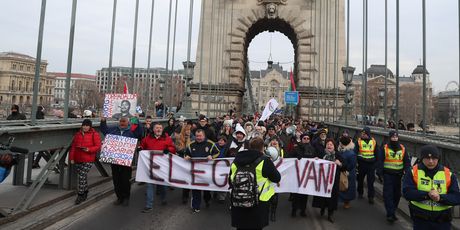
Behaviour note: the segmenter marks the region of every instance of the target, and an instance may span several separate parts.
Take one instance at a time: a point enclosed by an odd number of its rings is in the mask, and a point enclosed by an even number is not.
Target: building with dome
[[[387,115],[387,119],[391,120],[395,120],[396,104],[396,77],[390,69],[385,70],[385,65],[371,65],[367,70],[367,82],[364,82],[365,78],[363,74],[355,75],[353,79],[354,97],[353,106],[354,104],[354,115],[364,115],[373,116],[377,118],[384,118],[384,109],[383,109],[385,89],[385,74],[388,74],[387,83],[387,103],[386,107]],[[399,107],[399,118],[406,122],[410,122],[418,124],[422,120],[423,114],[423,66],[418,64],[409,77],[403,76],[399,77],[400,90]],[[427,84],[427,118],[430,122],[433,116],[432,87],[429,72],[426,70]],[[364,83],[367,87],[367,111],[363,111],[364,98],[363,97],[364,93],[363,88]]]
[[[289,77],[289,73],[278,63],[273,63],[273,61],[268,61],[267,69],[258,71],[250,71],[250,75],[252,88],[252,94],[256,109],[261,110],[263,106],[267,103],[270,98],[275,98],[280,105],[280,108],[285,107],[284,102],[284,92],[289,90],[290,82]],[[244,97],[243,106],[243,111],[251,112],[250,103],[249,90],[246,90]]]

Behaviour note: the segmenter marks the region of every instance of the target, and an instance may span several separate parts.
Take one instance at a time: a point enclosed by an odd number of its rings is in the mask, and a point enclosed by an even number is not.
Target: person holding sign
[[[112,176],[115,192],[117,196],[117,199],[114,203],[114,205],[119,205],[128,206],[129,204],[130,193],[131,185],[130,181],[132,173],[132,168],[129,166],[124,166],[115,164],[111,164]],[[134,131],[131,131],[131,127],[128,117],[121,117],[117,126],[112,127],[108,127],[106,122],[106,118],[101,118],[100,126],[101,132],[105,135],[111,134],[120,136],[140,139],[143,135],[143,131],[142,126],[139,125]]]
[[[320,213],[322,217],[325,213],[326,207],[328,212],[328,220],[332,223],[334,223],[334,219],[333,214],[336,209],[337,211],[339,193],[340,171],[346,170],[346,166],[343,158],[340,153],[335,151],[336,148],[334,140],[330,138],[325,140],[326,147],[324,153],[323,159],[329,161],[334,162],[338,168],[335,172],[335,177],[334,184],[332,190],[331,197],[329,198],[314,196],[312,206],[321,209]]]
[[[195,140],[188,146],[186,150],[184,159],[188,160],[192,160],[194,158],[206,158],[207,160],[211,160],[213,155],[220,154],[218,149],[213,142],[207,139],[205,131],[201,129],[197,129],[195,133]],[[198,213],[201,208],[201,198],[202,190],[192,190],[192,208],[194,213]],[[207,208],[210,204],[211,195],[209,191],[204,191],[204,198]]]
[[[163,126],[159,123],[155,123],[153,126],[153,132],[149,135],[144,138],[141,142],[141,148],[144,150],[151,150],[160,151],[166,154],[170,153],[174,154],[176,153],[176,149],[171,137],[169,137],[167,133],[163,133]],[[146,197],[146,201],[145,206],[142,212],[145,213],[151,212],[153,203],[154,193],[153,189],[154,185],[150,183],[147,183]],[[165,186],[157,185],[157,188],[159,191],[161,199],[161,204],[164,205],[166,204],[166,199]]]
[[[100,151],[101,147],[101,141],[99,133],[92,128],[92,123],[90,119],[85,119],[82,123],[81,129],[74,135],[69,153],[69,160],[71,164],[74,164],[77,170],[78,180],[77,198],[75,202],[76,206],[87,199],[88,189],[87,174],[91,168],[96,159],[96,153]]]
[[[249,143],[249,150],[238,152],[231,166],[229,185],[231,189],[231,219],[232,227],[239,229],[261,229],[265,227],[269,224],[269,201],[275,193],[274,187],[271,183],[278,183],[281,179],[281,175],[271,160],[264,156],[264,140],[260,137],[254,137]],[[258,189],[255,194],[252,188]],[[250,177],[253,180],[245,180]],[[249,183],[244,183],[244,181],[249,181]]]

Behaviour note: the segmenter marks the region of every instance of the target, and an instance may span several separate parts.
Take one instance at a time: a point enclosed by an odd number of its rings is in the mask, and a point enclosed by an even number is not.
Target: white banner
[[[276,110],[279,104],[274,98],[271,98],[267,103],[263,111],[260,119],[258,120],[263,121],[264,121],[268,118],[269,118],[271,114],[273,114]]]
[[[230,168],[233,158],[222,158],[211,160],[201,159],[185,160],[178,156],[170,154],[168,155],[164,154],[160,151],[140,151],[136,175],[136,181],[170,186],[182,188],[228,192],[229,188],[228,182],[229,178]],[[280,159],[274,162],[274,163],[281,175],[281,181],[274,185],[277,193],[298,193],[326,197],[330,197],[334,183],[336,167],[335,163],[319,159],[317,160],[304,158],[300,160],[294,158]]]

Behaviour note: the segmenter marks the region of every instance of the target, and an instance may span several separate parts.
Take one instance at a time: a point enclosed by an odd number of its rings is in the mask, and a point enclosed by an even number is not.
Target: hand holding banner
[[[195,189],[212,191],[229,192],[229,187],[228,183],[230,168],[234,158],[220,158],[212,160],[200,159],[185,160],[179,156],[171,154],[167,155],[160,151],[140,151],[136,174],[136,181],[189,189]],[[335,163],[320,159],[297,159],[291,158],[285,159],[281,158],[274,163],[281,175],[281,182],[275,185],[274,184],[276,193],[296,193],[327,197],[331,197],[332,189],[335,181],[336,167]]]

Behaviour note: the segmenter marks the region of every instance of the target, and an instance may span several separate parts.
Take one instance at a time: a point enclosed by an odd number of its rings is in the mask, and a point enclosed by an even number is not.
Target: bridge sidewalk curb
[[[1,228],[6,230],[11,229],[43,229],[62,219],[67,217],[114,193],[113,187],[111,183],[111,176],[95,183],[90,186],[89,195],[88,199],[84,202],[78,205],[74,205],[75,195],[75,191],[70,192],[54,199],[50,200],[27,211],[6,217],[0,220],[0,224]]]

